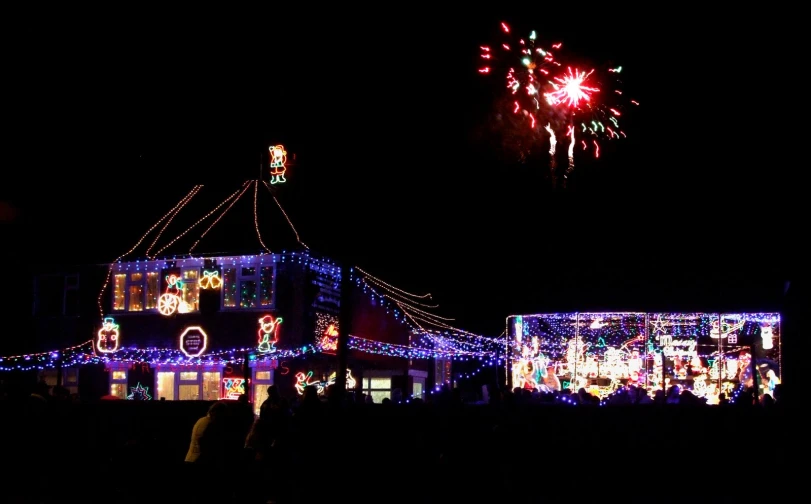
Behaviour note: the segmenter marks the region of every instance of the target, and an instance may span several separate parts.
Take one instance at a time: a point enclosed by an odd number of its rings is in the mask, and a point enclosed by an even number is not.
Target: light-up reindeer
[[[279,326],[284,320],[280,317],[275,318],[270,315],[266,315],[259,319],[258,344],[258,351],[262,353],[272,352],[276,350],[275,345],[278,341],[278,335],[277,335]]]
[[[269,147],[270,165],[270,172],[271,176],[270,183],[275,184],[286,182],[285,174],[286,170],[286,165],[285,167],[287,153],[282,145],[277,145]]]

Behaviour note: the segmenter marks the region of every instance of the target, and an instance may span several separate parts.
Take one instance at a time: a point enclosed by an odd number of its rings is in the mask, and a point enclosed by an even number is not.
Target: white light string
[[[190,195],[175,211],[172,215],[168,218],[163,226],[157,234],[150,245],[144,253],[146,257],[150,257],[150,253],[155,246],[158,241],[174,219],[197,193],[198,193],[202,186],[200,186],[197,191]]]
[[[274,201],[280,210],[290,226],[296,237],[297,242],[302,245],[305,249],[309,250],[309,248],[302,240],[301,242],[300,236],[288,215],[274,194],[271,188],[270,184],[263,180],[263,183],[270,193]]]
[[[270,249],[266,246],[263,240],[258,223],[257,198],[258,200],[258,185],[259,181],[258,180],[253,183],[254,190],[253,209],[255,230],[260,244],[264,250],[266,252],[270,253]]]
[[[113,269],[114,264],[133,252],[144,241],[148,235],[164,221],[172,215],[202,188],[202,185],[195,185],[174,207],[150,227],[133,246],[126,252],[118,257],[109,265],[107,274],[97,299],[97,305],[101,318],[104,319],[104,312],[102,300],[107,287],[109,284]]]
[[[241,190],[237,190],[220,203],[212,210],[202,217],[188,228],[156,252],[154,256],[149,259],[154,260],[158,255],[176,242],[197,226],[202,222],[215,213],[223,206],[236,197],[237,198],[241,197],[246,191],[249,186],[249,182],[246,182]]]
[[[190,248],[189,251],[189,255],[191,255],[193,250],[195,249],[200,242],[213,228],[230,210],[241,197],[240,195],[230,201],[231,202],[223,211],[209,226],[198,238]],[[248,182],[243,183],[247,184]],[[244,188],[243,191],[244,194]]]

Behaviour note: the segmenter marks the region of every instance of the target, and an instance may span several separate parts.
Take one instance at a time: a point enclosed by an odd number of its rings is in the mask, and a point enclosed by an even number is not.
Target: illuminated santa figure
[[[277,184],[286,182],[285,174],[286,170],[286,151],[282,145],[277,145],[269,147],[271,184]]]
[[[278,341],[278,337],[277,334],[279,325],[284,321],[281,317],[274,318],[272,315],[266,315],[259,319],[260,328],[258,333],[259,337],[258,347],[258,351],[262,353],[272,352],[276,350],[275,345]]]

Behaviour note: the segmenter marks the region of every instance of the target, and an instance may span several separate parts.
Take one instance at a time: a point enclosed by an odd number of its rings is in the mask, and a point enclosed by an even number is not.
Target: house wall
[[[338,268],[327,263],[300,258],[263,257],[263,264],[275,264],[272,306],[244,309],[223,308],[224,290],[199,290],[199,310],[165,315],[153,310],[130,311],[129,284],[125,289],[124,309],[113,310],[115,296],[114,275],[142,271],[155,271],[160,277],[160,293],[166,290],[165,278],[171,270],[198,270],[201,278],[204,271],[218,270],[221,279],[229,258],[203,260],[116,263],[100,301],[104,316],[111,316],[119,328],[119,348],[158,348],[179,350],[180,336],[189,326],[200,326],[207,335],[207,352],[240,349],[255,351],[258,342],[259,320],[264,314],[284,318],[278,333],[278,348],[290,349],[317,344],[321,336],[324,321],[337,321],[340,300]],[[40,350],[52,350],[95,339],[101,325],[101,314],[98,308],[99,292],[107,277],[108,266],[79,268],[68,273],[51,274],[46,281],[35,281],[34,337]],[[178,397],[181,384],[193,384],[182,380],[180,372],[220,373],[219,378],[244,376],[244,366],[219,367],[178,365],[174,361],[155,366],[147,373],[131,363],[108,363],[101,372],[83,373],[83,377],[107,380],[105,391],[121,395],[142,380],[146,380],[154,399],[165,395]],[[382,302],[357,287],[352,292],[353,326],[349,334],[383,342],[404,345],[409,345],[409,327],[396,317]],[[254,381],[254,399],[259,400],[267,385],[276,384],[284,391],[295,391],[296,373],[313,371],[318,380],[327,381],[337,366],[337,356],[328,354],[309,354],[304,358],[262,362],[251,362],[251,377]],[[401,388],[404,398],[411,394],[413,377],[409,373],[421,376],[431,368],[432,362],[350,351],[349,367],[360,388],[364,374],[368,377],[375,373],[404,378],[393,378],[391,388]],[[52,307],[65,306],[67,277],[78,276],[78,308],[58,310]],[[160,373],[175,373],[174,393],[159,390],[161,382]],[[206,396],[205,379],[200,378],[200,396]],[[146,287],[143,291],[138,298],[144,299]]]

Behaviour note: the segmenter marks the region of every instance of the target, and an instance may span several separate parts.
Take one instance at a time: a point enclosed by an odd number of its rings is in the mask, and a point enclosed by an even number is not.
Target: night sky
[[[270,144],[283,143],[296,161],[289,166],[288,183],[274,191],[306,244],[319,253],[347,260],[408,291],[433,293],[441,315],[455,317],[460,328],[497,336],[508,314],[562,310],[717,309],[755,309],[779,297],[785,281],[798,275],[801,253],[798,214],[805,189],[795,165],[797,132],[781,125],[791,114],[774,101],[781,92],[754,68],[767,58],[777,71],[780,58],[755,28],[770,25],[763,13],[737,13],[737,24],[658,7],[650,12],[554,10],[430,15],[416,10],[382,14],[334,8],[313,20],[271,12],[235,17],[215,12],[121,12],[101,24],[74,10],[65,18],[20,15],[16,44],[7,57],[2,198],[3,256],[25,263],[98,263],[116,259],[197,183],[206,186],[169,236],[177,235],[249,179],[257,178]],[[480,76],[479,46],[496,42],[502,20],[518,32],[536,30],[541,39],[563,41],[567,54],[623,66],[626,85],[642,105],[625,121],[628,139],[610,144],[599,161],[579,160],[568,190],[552,190],[545,178],[546,165],[538,160],[519,163],[502,150],[492,118],[503,80]],[[258,253],[250,191],[197,249],[201,252]],[[274,252],[296,243],[267,190],[259,188],[260,228]]]

